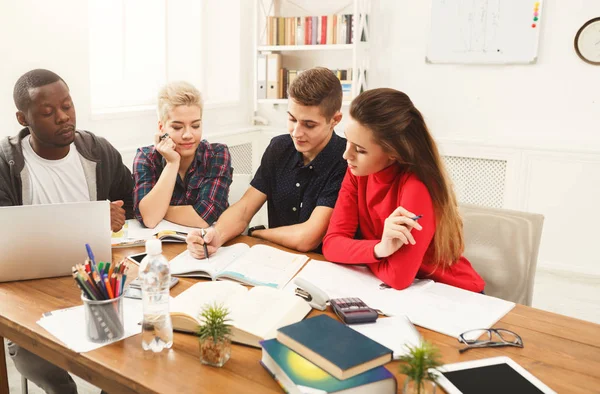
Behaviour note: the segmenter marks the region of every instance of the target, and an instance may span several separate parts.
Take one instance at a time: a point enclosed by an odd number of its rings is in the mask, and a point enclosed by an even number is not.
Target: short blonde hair
[[[191,84],[184,81],[175,81],[167,84],[159,91],[158,98],[158,106],[157,110],[159,119],[163,123],[167,121],[169,111],[178,106],[199,106],[202,115],[203,107],[203,101],[200,91]]]

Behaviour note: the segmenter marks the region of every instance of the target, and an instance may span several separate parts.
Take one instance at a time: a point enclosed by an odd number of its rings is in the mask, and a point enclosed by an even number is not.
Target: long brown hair
[[[456,198],[435,143],[429,132],[422,115],[405,93],[389,88],[379,88],[363,92],[352,101],[349,115],[359,123],[372,131],[375,142],[381,146],[399,162],[404,171],[416,175],[420,181],[424,183],[431,197],[436,219],[436,232],[426,254],[434,265],[450,266],[460,258],[464,249],[462,226],[462,221],[458,213]]]

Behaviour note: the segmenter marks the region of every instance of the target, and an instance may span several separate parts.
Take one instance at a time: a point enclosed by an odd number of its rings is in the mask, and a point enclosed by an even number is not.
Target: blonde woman
[[[186,82],[171,82],[161,89],[158,96],[158,130],[154,137],[154,145],[139,148],[134,161],[134,210],[137,219],[147,227],[153,228],[164,219],[183,225],[204,228],[210,226],[228,206],[228,195],[232,177],[231,159],[227,146],[222,144],[209,144],[206,140],[202,140],[202,123],[203,105],[200,92],[192,85]]]

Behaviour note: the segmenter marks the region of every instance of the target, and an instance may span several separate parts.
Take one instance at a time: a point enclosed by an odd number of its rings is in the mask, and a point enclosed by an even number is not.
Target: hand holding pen
[[[390,216],[385,219],[381,242],[375,246],[374,253],[377,258],[384,258],[389,256],[405,245],[415,245],[416,242],[411,232],[414,228],[419,231],[423,228],[418,222],[422,215],[416,215],[400,206],[394,210]]]
[[[206,260],[209,261],[209,256],[206,242],[205,237],[206,233],[206,229],[202,228],[204,229],[201,229],[201,235],[203,242],[203,249]]]
[[[218,232],[212,226],[205,229],[199,229],[191,231],[188,235],[186,239],[189,251],[191,256],[197,259],[202,259],[206,258],[208,261],[208,256],[216,251],[220,245]]]

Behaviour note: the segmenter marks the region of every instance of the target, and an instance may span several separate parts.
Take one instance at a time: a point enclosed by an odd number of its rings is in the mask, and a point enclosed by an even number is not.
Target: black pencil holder
[[[84,307],[87,336],[91,342],[102,343],[117,340],[123,337],[124,333],[123,306],[123,295],[113,299],[103,300],[90,300],[82,294],[82,299]]]

